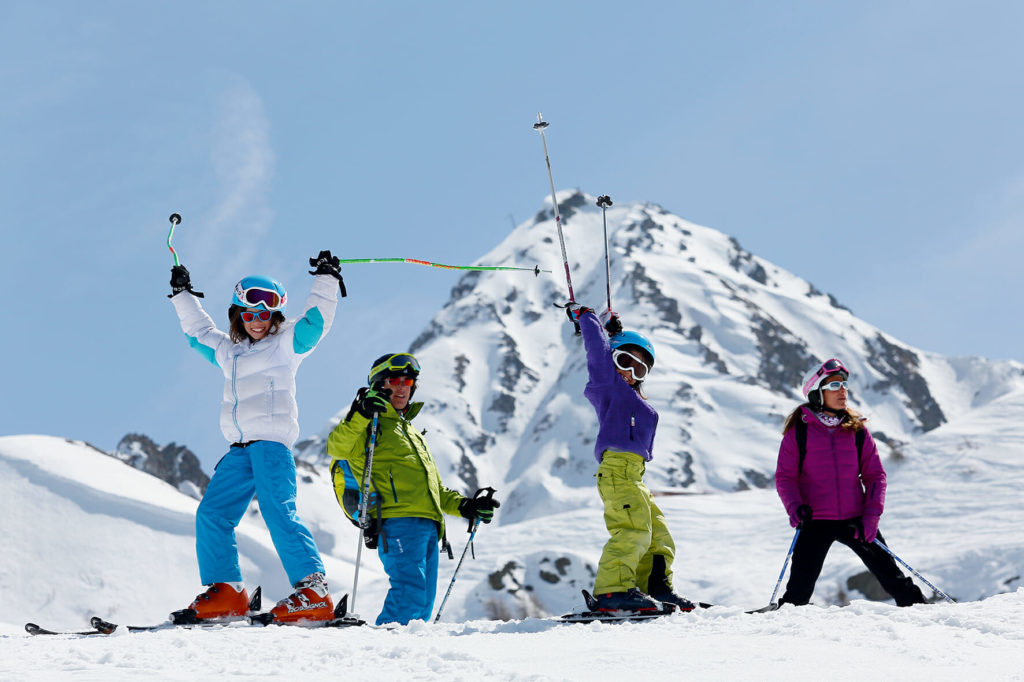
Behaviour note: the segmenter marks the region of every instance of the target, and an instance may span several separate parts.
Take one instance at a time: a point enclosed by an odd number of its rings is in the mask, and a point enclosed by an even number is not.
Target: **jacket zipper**
[[[232,415],[234,424],[239,433],[239,442],[244,442],[243,432],[237,420],[238,397],[236,381],[237,375],[237,355],[234,355],[232,363],[232,379],[231,377],[232,392],[234,403],[232,410]]]

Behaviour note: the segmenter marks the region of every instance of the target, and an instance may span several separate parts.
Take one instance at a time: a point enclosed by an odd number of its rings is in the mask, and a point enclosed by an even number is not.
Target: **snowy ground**
[[[534,618],[516,622],[474,621],[465,624],[413,625],[393,631],[356,628],[341,630],[305,630],[298,628],[225,628],[213,631],[170,631],[107,637],[57,639],[11,635],[2,638],[1,679],[125,680],[147,678],[174,680],[251,678],[255,675],[289,679],[457,680],[609,680],[627,677],[656,680],[684,679],[835,680],[898,679],[917,680],[1024,679],[1024,589],[972,603],[920,606],[904,609],[859,600],[847,608],[786,608],[776,613],[747,615],[736,607],[721,607],[642,624],[564,625]]]
[[[533,617],[504,622],[482,619],[489,604],[503,603],[508,611],[525,603],[536,612],[558,613],[579,607],[578,587],[590,587],[584,565],[596,563],[605,535],[599,510],[580,509],[516,524],[483,526],[477,538],[476,559],[467,558],[440,625],[416,624],[392,631],[371,629],[228,628],[79,638],[29,637],[21,628],[27,620],[52,628],[82,628],[93,613],[138,623],[159,622],[198,592],[191,527],[195,503],[172,488],[83,445],[43,436],[0,437],[0,679],[229,679],[268,674],[285,678],[324,679],[355,675],[377,679],[617,679],[630,674],[650,679],[1024,679],[1024,509],[1020,492],[1024,484],[1024,395],[1018,392],[915,440],[902,463],[888,462],[889,491],[882,529],[894,551],[961,603],[924,605],[906,609],[856,598],[848,608],[828,606],[845,587],[845,579],[863,569],[852,553],[837,545],[828,557],[812,606],[749,616],[742,611],[766,604],[793,534],[772,489],[728,494],[658,497],[677,542],[676,587],[685,595],[723,606],[641,625],[564,625]],[[288,590],[264,527],[247,519],[239,529],[246,581],[263,585],[268,602]],[[326,562],[335,595],[350,590],[355,536],[337,511],[338,539]],[[375,617],[386,589],[376,556],[364,553],[357,607],[363,618]],[[574,562],[559,583],[536,578],[555,556]],[[458,556],[468,536],[457,518],[448,531]],[[456,563],[442,560],[438,604]],[[311,516],[328,519],[327,509],[309,509]]]

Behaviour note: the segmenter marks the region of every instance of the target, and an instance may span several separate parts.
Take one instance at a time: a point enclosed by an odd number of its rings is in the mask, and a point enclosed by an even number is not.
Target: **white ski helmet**
[[[828,377],[840,374],[845,382],[849,378],[850,372],[838,358],[831,358],[813,367],[805,376],[802,383],[802,394],[812,407],[819,408],[823,403],[823,398],[821,390],[821,386]]]

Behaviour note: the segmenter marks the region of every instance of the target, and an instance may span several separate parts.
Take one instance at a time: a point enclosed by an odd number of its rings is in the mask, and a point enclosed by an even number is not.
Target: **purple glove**
[[[880,518],[878,516],[868,515],[864,515],[861,520],[863,531],[863,536],[860,538],[862,542],[869,544],[874,543],[877,536]]]

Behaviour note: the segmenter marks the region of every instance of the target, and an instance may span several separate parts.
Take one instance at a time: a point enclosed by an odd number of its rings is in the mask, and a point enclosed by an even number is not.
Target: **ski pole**
[[[533,268],[506,266],[463,266],[442,264],[419,259],[405,258],[362,258],[360,259],[341,259],[339,263],[346,264],[404,263],[416,264],[451,270],[484,271],[518,271],[533,272],[536,277],[542,272],[548,273],[552,271],[540,269],[538,264]]]
[[[796,542],[801,532],[801,527],[798,526],[795,533],[786,557],[776,585],[769,602],[769,606],[773,605],[778,591],[786,571],[789,562],[794,552]]]
[[[613,203],[609,195],[602,195],[597,200],[597,204],[602,210],[603,225],[605,252],[606,275],[607,289],[607,307],[610,315],[612,312],[611,284],[610,275],[610,261],[606,214],[607,207],[611,206]]]
[[[368,512],[368,500],[370,492],[372,463],[379,418],[379,413],[375,411],[372,419],[363,478],[359,507],[358,506],[360,532],[358,540],[357,553],[352,594],[350,605],[351,612],[355,614],[355,603],[361,559],[361,553],[364,541],[364,534],[369,525],[367,518]]]
[[[542,140],[550,187],[557,231],[566,278],[569,297],[569,303],[576,303],[575,299],[563,233],[551,168],[544,131],[548,127],[549,123],[542,120],[542,115],[538,112],[537,123],[533,124],[533,128],[539,132]],[[574,322],[576,336],[581,334],[578,321]]]
[[[463,551],[459,561],[456,567],[444,598],[440,606],[433,622],[438,623],[448,599],[451,593],[459,571],[465,558],[467,552],[472,545],[478,528],[480,523],[479,516],[470,521],[469,526],[470,537]],[[483,496],[490,499],[496,491],[490,487],[478,489],[473,499],[481,497],[481,493],[487,493]]]
[[[877,538],[873,541],[895,560],[906,568],[915,576],[923,582],[937,594],[944,598],[948,603],[956,603],[956,601],[947,595],[922,576],[922,575],[899,557]]]
[[[176,252],[172,245],[172,240],[174,229],[181,221],[181,216],[177,213],[172,213],[169,219],[171,225],[169,233],[168,232],[167,243],[168,247],[172,254],[174,259],[174,265],[176,266],[180,265],[180,261]]]

